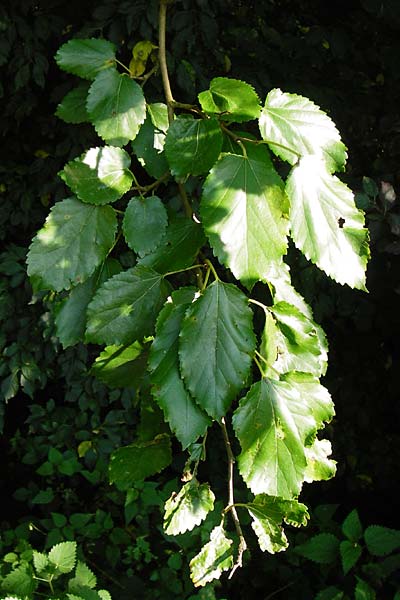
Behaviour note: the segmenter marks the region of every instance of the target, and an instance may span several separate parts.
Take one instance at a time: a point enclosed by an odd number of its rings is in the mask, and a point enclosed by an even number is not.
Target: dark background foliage
[[[97,138],[87,125],[69,126],[53,116],[57,105],[74,81],[57,69],[53,57],[60,44],[72,37],[104,36],[120,46],[120,58],[128,63],[131,47],[142,38],[157,42],[157,4],[155,0],[60,1],[5,1],[0,8],[0,99],[0,241],[0,346],[1,410],[4,417],[1,470],[3,548],[28,534],[29,522],[34,543],[39,546],[76,537],[93,563],[112,577],[105,582],[118,598],[142,597],[163,598],[190,598],[190,583],[181,575],[182,557],[194,552],[196,539],[183,540],[180,547],[161,534],[160,506],[170,492],[167,482],[180,474],[184,458],[178,456],[170,471],[134,490],[130,501],[106,483],[107,458],[114,448],[129,442],[140,418],[132,390],[108,390],[87,373],[94,356],[90,347],[78,346],[63,352],[54,336],[51,314],[32,293],[26,277],[24,260],[31,238],[44,221],[50,207],[66,193],[57,171]],[[306,487],[303,497],[313,510],[320,504],[337,504],[337,522],[356,506],[364,524],[376,523],[399,528],[397,505],[400,455],[398,374],[400,366],[400,254],[399,169],[400,147],[400,6],[397,0],[271,0],[263,2],[232,0],[178,0],[169,11],[168,34],[169,63],[175,97],[184,102],[192,102],[213,76],[230,76],[250,82],[263,99],[272,86],[308,96],[331,115],[350,151],[345,179],[357,194],[357,203],[366,210],[373,254],[368,271],[368,295],[336,285],[292,250],[289,255],[298,288],[310,302],[330,341],[330,365],[324,382],[333,395],[338,415],[328,429],[339,471],[333,481]],[[334,583],[335,573],[320,571],[288,555],[270,558],[253,548],[251,561],[217,592],[220,598],[265,598],[288,582],[295,584],[296,593],[289,586],[277,598],[309,598],[327,583]],[[158,79],[148,82],[147,95],[159,100],[162,88]],[[217,470],[206,474],[221,491],[223,474]],[[141,424],[158,418],[150,407]],[[301,534],[306,537],[317,530],[313,520],[309,531]],[[223,452],[216,441],[209,451]]]

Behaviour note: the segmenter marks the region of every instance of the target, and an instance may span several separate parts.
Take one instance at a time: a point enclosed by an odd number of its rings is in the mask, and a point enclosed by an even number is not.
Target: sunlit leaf
[[[70,40],[61,46],[56,55],[55,59],[59,67],[63,70],[83,78],[93,80],[100,71],[107,69],[115,64],[115,45],[108,41],[101,39],[93,39],[74,39]]]
[[[195,587],[202,586],[211,581],[220,577],[223,571],[227,570],[233,566],[232,540],[227,537],[222,526],[217,526],[211,531],[210,540],[202,549],[199,554],[194,557],[190,562],[191,578]]]
[[[204,112],[210,114],[218,114],[219,118],[226,121],[243,122],[258,118],[261,108],[259,99],[254,89],[248,83],[235,79],[220,77],[212,79],[209,90],[202,92],[198,95],[199,102]]]
[[[194,478],[187,482],[182,488],[178,494],[175,493],[165,502],[164,527],[165,532],[170,535],[177,535],[191,530],[205,519],[208,513],[213,510],[215,497],[207,483],[201,484]]]
[[[126,346],[107,346],[96,359],[91,368],[91,373],[101,381],[111,387],[121,388],[124,387],[135,387],[138,381],[140,381],[146,368],[147,358],[147,353],[141,343],[135,341],[134,343]]]

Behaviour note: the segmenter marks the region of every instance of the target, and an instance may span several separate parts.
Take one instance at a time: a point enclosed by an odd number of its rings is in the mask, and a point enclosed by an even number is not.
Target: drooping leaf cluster
[[[273,553],[285,549],[288,543],[281,523],[299,526],[307,522],[307,509],[297,501],[304,483],[329,478],[336,472],[329,441],[317,438],[319,430],[334,417],[333,400],[318,379],[326,372],[327,346],[323,331],[314,320],[310,307],[293,287],[285,257],[290,237],[301,252],[337,282],[364,290],[368,243],[362,212],[356,208],[351,190],[333,173],[344,169],[347,151],[332,120],[307,98],[275,89],[268,93],[264,106],[249,83],[217,76],[198,97],[199,106],[146,102],[138,71],[119,72],[113,44],[101,39],[67,41],[55,55],[60,68],[85,80],[64,98],[56,112],[68,123],[90,121],[104,144],[89,149],[66,165],[59,175],[74,195],[56,203],[33,241],[28,254],[28,272],[35,290],[55,290],[59,295],[56,316],[57,334],[64,348],[81,341],[105,346],[92,366],[93,373],[112,387],[130,385],[145,397],[150,384],[152,399],[162,410],[171,432],[155,431],[151,437],[136,436],[132,443],[116,450],[110,460],[110,481],[123,489],[166,468],[171,462],[171,434],[189,451],[187,483],[165,503],[165,533],[178,535],[199,525],[214,508],[214,495],[207,483],[199,483],[196,475],[205,442],[214,421],[227,436],[226,421],[230,416],[241,450],[237,459],[239,472],[254,498],[236,506],[248,512],[261,549]],[[226,515],[231,512],[237,525],[234,498],[207,543],[190,564],[194,585],[204,585],[241,560],[225,526]],[[139,163],[155,181],[140,185],[133,166]],[[259,121],[260,140],[242,130],[247,122]],[[263,310],[263,331],[255,330],[253,310]],[[291,167],[286,183],[279,174],[280,159]],[[256,282],[264,289],[264,299],[251,298]],[[127,268],[120,259],[121,247],[130,258]]]

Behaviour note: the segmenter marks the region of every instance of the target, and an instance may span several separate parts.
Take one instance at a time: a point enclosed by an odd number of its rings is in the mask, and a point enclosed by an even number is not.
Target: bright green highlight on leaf
[[[125,239],[130,248],[142,256],[156,249],[164,237],[168,223],[168,218],[166,208],[158,196],[153,195],[149,197],[135,197],[130,200],[126,209],[123,222],[123,230]]]
[[[178,494],[172,494],[165,504],[164,527],[165,532],[169,535],[175,535],[190,531],[204,520],[209,512],[213,510],[215,497],[207,483],[201,484],[194,478],[187,482],[182,488]]]
[[[117,200],[130,189],[133,179],[132,174],[129,170],[130,162],[130,156],[122,149],[110,146],[92,148],[80,157],[69,162],[60,174],[61,178],[82,201],[94,204],[105,204]]]
[[[222,264],[230,268],[236,278],[250,288],[258,280],[266,281],[282,262],[282,256],[286,253],[288,226],[288,206],[282,181],[276,172],[266,152],[262,152],[263,161],[236,155],[225,155],[213,168],[205,183],[201,203],[201,216],[205,231],[215,254]]]
[[[101,39],[96,39],[73,39],[61,46],[57,53],[55,58],[58,65],[61,69],[85,79],[93,80],[99,72],[115,65],[115,46],[111,42]]]
[[[178,341],[183,317],[194,296],[195,289],[183,287],[173,293],[164,306],[159,315],[156,326],[156,335],[151,347],[149,362],[149,368],[151,372],[152,392],[154,398],[162,409],[171,429],[181,443],[184,449],[204,434],[211,421],[208,417],[195,402],[186,388],[183,381],[179,370]]]
[[[286,189],[290,202],[290,224],[293,241],[306,257],[339,283],[365,290],[365,270],[369,256],[368,241],[368,231],[364,226],[364,216],[355,206],[353,194],[347,186],[336,177],[327,172],[323,159],[315,154],[303,158],[292,171],[287,181]]]
[[[221,575],[223,571],[227,570],[233,566],[232,544],[232,540],[227,537],[222,526],[217,526],[211,531],[210,540],[202,549],[199,554],[194,557],[190,562],[191,578],[195,587],[202,586],[214,579],[218,579]]]
[[[110,483],[115,483],[121,488],[125,489],[138,481],[160,472],[171,463],[171,448],[170,439],[167,434],[159,434],[152,440],[144,442],[136,442],[120,448],[113,452],[110,459],[109,472]]]
[[[255,338],[252,326],[252,313],[248,306],[246,296],[234,285],[215,281],[205,291],[189,308],[184,319],[180,337],[180,358],[181,372],[187,387],[199,405],[203,409],[213,418],[218,420],[225,415],[236,395],[246,384],[250,369],[252,356],[255,349]]]
[[[115,69],[109,69],[98,74],[89,91],[87,102],[87,108],[90,119],[100,137],[110,144],[116,146],[123,146],[135,138],[146,115],[146,108],[145,101],[141,87],[126,75],[118,73]]]
[[[172,175],[179,177],[184,177],[188,175],[199,175],[207,173],[216,161],[221,151],[223,136],[217,119],[195,119],[190,116],[176,118],[171,124],[166,135],[165,146],[165,154],[171,170]]]
[[[96,359],[92,366],[91,371],[97,378],[108,386],[117,388],[128,387],[136,387],[137,382],[141,379],[146,368],[147,358],[147,354],[144,350],[144,346],[140,343],[136,341],[134,343],[126,346],[107,346]]]
[[[44,227],[38,232],[31,245],[28,256],[28,274],[31,278],[34,286],[38,285],[40,289],[52,289],[58,291],[69,288],[88,279],[99,264],[104,260],[114,241],[117,225],[115,211],[110,207],[105,207],[84,204],[75,198],[69,198],[55,204],[46,220]]]
[[[268,142],[272,151],[281,158],[292,165],[296,164],[299,158],[308,155],[322,155],[330,172],[343,170],[347,157],[346,148],[341,141],[339,133],[330,118],[316,105],[307,98],[294,94],[283,93],[280,89],[273,89],[267,96],[259,121],[260,130],[262,138]]]
[[[240,123],[258,118],[260,113],[261,108],[259,99],[254,89],[249,84],[239,80],[221,77],[217,77],[211,81],[209,89],[199,94],[198,98],[203,111],[208,114],[217,114],[220,120],[236,122]]]

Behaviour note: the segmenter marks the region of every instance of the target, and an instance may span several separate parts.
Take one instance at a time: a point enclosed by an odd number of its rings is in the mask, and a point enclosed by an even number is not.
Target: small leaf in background
[[[218,77],[211,80],[209,89],[200,93],[198,97],[201,106],[204,112],[208,114],[217,114],[221,120],[237,122],[244,122],[258,118],[260,114],[261,108],[259,99],[253,87],[247,83],[236,79]]]
[[[131,160],[129,154],[122,149],[110,146],[92,148],[80,157],[69,162],[59,174],[63,180],[82,201],[98,205],[112,202],[118,199],[131,188],[133,177],[129,169]]]
[[[118,346],[112,345],[105,348],[96,359],[91,368],[91,373],[98,379],[110,387],[115,388],[132,387],[136,387],[140,381],[146,369],[147,359],[148,355],[141,343],[136,341],[128,346]]]
[[[322,155],[330,172],[343,170],[347,158],[346,147],[341,141],[339,133],[334,123],[320,108],[307,98],[294,94],[285,93],[278,89],[273,89],[268,93],[259,121],[260,130],[262,138],[268,142],[272,151],[281,158],[292,165],[296,164],[299,158],[308,155]]]
[[[355,597],[354,595],[355,600],[376,600],[376,595],[375,591],[371,588],[369,584],[357,576],[357,582],[355,590]]]
[[[343,522],[342,527],[342,532],[350,541],[354,542],[358,542],[362,536],[363,532],[363,528],[359,516],[358,511],[355,509],[349,513]]]
[[[202,549],[199,554],[194,557],[190,562],[191,578],[195,587],[202,586],[214,579],[219,579],[223,571],[230,569],[233,565],[232,544],[232,540],[226,537],[225,532],[222,526],[217,526],[211,531],[210,540]]]
[[[195,119],[191,116],[186,116],[182,117],[177,117],[171,124],[168,129],[165,141],[165,154],[171,170],[172,175],[179,177],[184,177],[188,175],[199,175],[207,173],[217,160],[221,150],[223,137],[218,121],[215,119]]]
[[[339,541],[333,534],[327,533],[321,533],[309,539],[303,544],[294,547],[293,551],[310,560],[319,564],[330,564],[335,562],[339,554]]]
[[[373,525],[367,527],[364,533],[364,538],[368,549],[371,554],[375,556],[384,556],[400,548],[400,530],[397,530],[381,526]]]
[[[380,203],[383,208],[385,212],[393,207],[396,201],[396,194],[394,189],[391,183],[384,181],[380,181],[379,199]]]
[[[362,554],[362,548],[356,542],[352,542],[345,540],[340,543],[340,553],[343,572],[346,576],[355,565]]]
[[[245,296],[235,285],[214,281],[189,308],[184,319],[180,336],[180,349],[179,349],[181,372],[187,387],[198,404],[213,418],[218,420],[225,415],[237,393],[244,387],[250,370],[252,358],[256,343],[252,325],[252,315]]]
[[[128,487],[141,480],[158,473],[170,464],[172,459],[170,437],[166,434],[160,434],[150,441],[133,443],[129,445],[117,449],[111,455],[109,467],[109,477],[110,483],[115,483],[118,487],[126,489]]]
[[[55,59],[59,67],[63,70],[83,78],[93,80],[99,72],[115,65],[115,53],[116,49],[115,45],[110,42],[103,39],[93,39],[74,39],[70,40],[61,46],[56,55]]]
[[[204,435],[210,421],[208,417],[200,408],[190,395],[183,382],[179,368],[178,343],[182,320],[188,307],[193,300],[195,289],[182,287],[173,293],[164,306],[159,315],[156,326],[156,334],[151,346],[149,361],[149,368],[151,373],[152,393],[154,398],[163,411],[165,418],[184,449],[197,440],[199,436]]]
[[[190,531],[204,520],[209,512],[213,510],[215,497],[210,488],[208,483],[200,484],[195,477],[186,483],[182,488],[178,494],[174,493],[165,503],[164,525],[164,531],[169,535],[175,535]]]
[[[130,200],[126,209],[123,221],[123,231],[125,239],[129,247],[142,256],[156,249],[164,237],[168,223],[168,218],[166,208],[159,197],[154,195],[149,197],[135,197]]]
[[[295,244],[304,255],[338,283],[365,290],[365,271],[369,256],[368,239],[368,231],[364,226],[364,216],[355,206],[353,194],[347,186],[335,176],[329,174],[321,158],[315,155],[303,157],[287,179],[286,189],[290,202],[290,217],[291,235]]]
[[[170,290],[169,284],[163,280],[162,275],[147,267],[140,265],[111,277],[98,289],[93,299],[88,306],[88,318],[86,336],[88,340],[97,343],[104,343],[108,345],[119,345],[128,344],[140,339],[152,333],[157,316]]]
[[[288,208],[283,183],[273,166],[268,154],[263,151],[264,162],[236,155],[224,155],[212,169],[204,184],[200,210],[204,229],[214,253],[221,263],[228,267],[243,284],[250,289],[257,280],[267,281],[271,272],[276,270],[282,262],[282,255],[286,254],[288,226],[287,212]]]
[[[131,77],[139,77],[145,72],[148,59],[152,53],[157,47],[151,42],[147,40],[143,40],[135,44],[132,50],[132,58],[129,64],[129,69]]]
[[[80,85],[68,92],[61,102],[57,107],[55,115],[67,123],[74,124],[78,124],[88,122],[89,118],[86,107],[87,97],[90,83],[86,82],[82,82]]]
[[[123,146],[135,138],[146,116],[146,106],[142,88],[125,74],[120,74],[113,68],[98,74],[95,80],[90,87],[87,102],[87,111],[98,135],[108,143],[115,146]]]
[[[68,573],[72,571],[75,566],[77,546],[76,542],[69,541],[60,543],[52,547],[48,555],[49,562],[56,567],[57,570],[62,573]]]
[[[53,206],[43,228],[39,230],[30,247],[27,260],[28,266],[28,274],[33,280],[33,286],[42,289],[51,289],[60,291],[71,287],[88,279],[99,264],[104,260],[114,241],[117,225],[115,211],[109,206],[100,207],[83,203],[72,197],[57,203]]]
[[[340,590],[337,588],[333,586],[329,586],[329,587],[322,590],[316,595],[315,600],[343,600],[344,598],[344,593]]]

